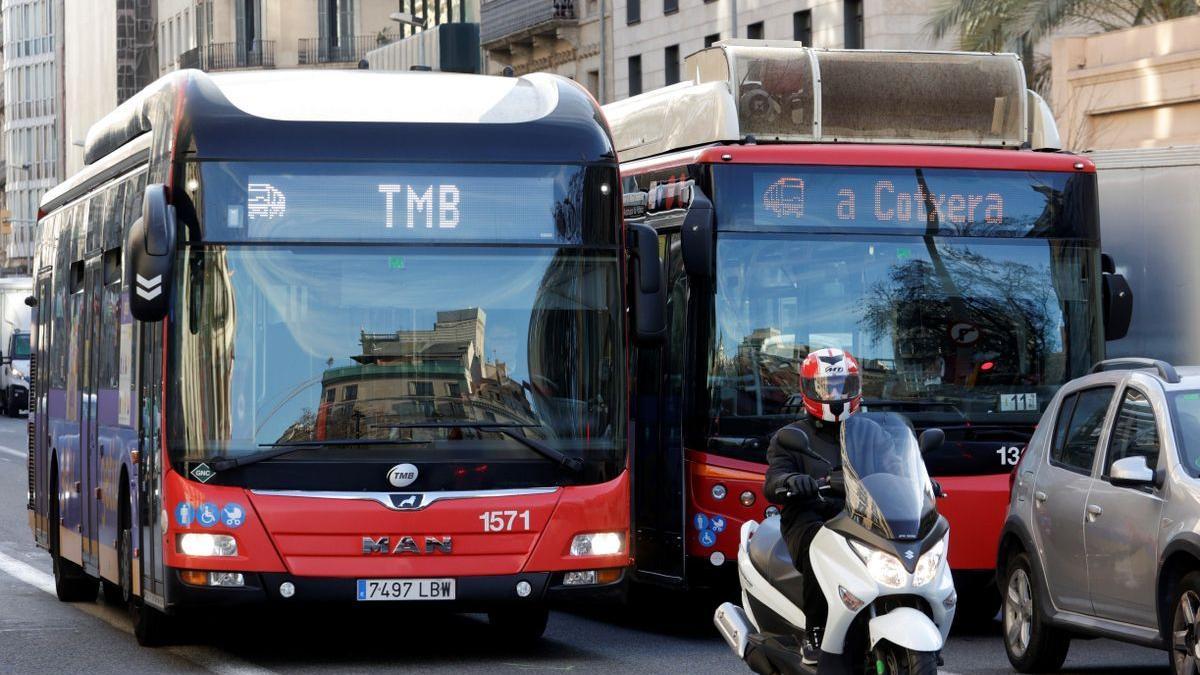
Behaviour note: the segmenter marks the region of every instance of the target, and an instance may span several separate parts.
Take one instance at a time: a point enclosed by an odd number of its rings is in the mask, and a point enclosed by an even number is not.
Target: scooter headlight
[[[947,549],[948,539],[948,533],[920,557],[916,566],[913,578],[913,586],[923,586],[935,578],[943,563]]]
[[[865,564],[869,573],[876,582],[891,588],[902,588],[905,584],[908,575],[899,559],[892,555],[880,550],[857,541],[849,540],[851,547]]]

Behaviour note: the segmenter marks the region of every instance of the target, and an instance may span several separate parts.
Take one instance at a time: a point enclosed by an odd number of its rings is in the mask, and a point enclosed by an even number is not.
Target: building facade
[[[1065,148],[1077,150],[1095,150],[1200,145],[1200,16],[1192,16],[1159,23],[1089,36],[1059,38],[1053,42],[1052,54],[1052,102]]]
[[[550,72],[574,79],[582,84],[602,103],[612,100],[612,59],[613,35],[611,26],[613,0],[483,0],[480,7],[481,21],[480,38],[485,54],[485,73],[500,74],[510,67],[517,76],[533,72]],[[606,9],[606,21],[601,20],[601,7]]]
[[[58,87],[57,36],[61,35],[61,5],[58,0],[4,0],[0,5],[4,29],[4,115],[3,136],[5,171],[5,197],[9,214],[3,236],[7,271],[28,273],[31,265],[33,234],[39,201],[43,193],[60,181],[63,170],[61,133],[58,120],[61,109]]]
[[[614,26],[614,84],[616,96],[622,98],[678,82],[684,57],[718,41],[731,38],[799,41],[805,45],[822,48],[893,49],[952,49],[954,41],[949,38],[936,42],[925,28],[937,0],[613,0],[612,19]]]

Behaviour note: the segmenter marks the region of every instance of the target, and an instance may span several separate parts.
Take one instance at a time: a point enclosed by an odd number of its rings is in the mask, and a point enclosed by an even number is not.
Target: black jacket
[[[776,495],[776,491],[782,487],[785,492],[787,479],[794,474],[807,474],[817,480],[827,477],[835,467],[841,467],[840,434],[841,423],[816,422],[807,417],[789,425],[803,430],[808,437],[811,450],[828,460],[828,464],[781,446],[777,441],[777,436],[773,436],[767,452],[768,466],[764,488],[767,499],[782,506],[781,525],[785,534],[799,521],[810,522],[816,520],[824,521],[838,514],[843,506],[842,499],[828,496],[824,502],[817,498],[787,498]]]

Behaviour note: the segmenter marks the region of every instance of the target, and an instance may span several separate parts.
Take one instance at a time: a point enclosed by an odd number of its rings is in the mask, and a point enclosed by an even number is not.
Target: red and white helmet
[[[858,362],[847,352],[833,347],[810,352],[801,365],[801,394],[807,413],[814,418],[832,422],[842,421],[859,409],[861,402],[861,376]]]

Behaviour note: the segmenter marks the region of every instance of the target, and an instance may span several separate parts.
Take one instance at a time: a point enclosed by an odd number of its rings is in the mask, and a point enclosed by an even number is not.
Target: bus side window
[[[122,252],[120,248],[111,248],[104,253],[102,264],[103,270],[103,287],[100,307],[101,315],[101,339],[99,385],[101,389],[114,389],[118,388],[119,366],[119,357],[122,351],[119,331],[121,304],[121,256]]]
[[[53,283],[54,294],[53,311],[53,328],[51,338],[51,352],[54,357],[51,364],[51,388],[61,390],[66,388],[67,364],[67,322],[66,318],[69,292],[70,260],[73,248],[73,231],[80,207],[72,206],[59,218],[57,234],[58,238]]]
[[[124,180],[108,190],[112,193],[109,205],[105,212],[103,241],[102,246],[106,251],[115,248],[120,247],[123,236],[123,228],[126,212],[126,202],[132,181]]]

